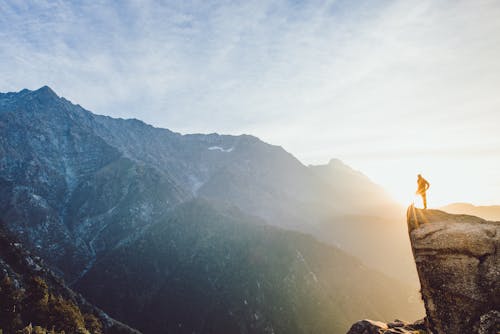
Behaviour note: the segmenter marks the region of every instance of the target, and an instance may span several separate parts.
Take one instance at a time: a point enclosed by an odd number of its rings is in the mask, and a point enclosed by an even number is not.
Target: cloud
[[[184,132],[252,133],[270,142],[282,145],[306,162],[328,161],[332,156],[338,156],[383,179],[378,164],[370,171],[370,161],[416,151],[422,159],[433,159],[438,151],[449,150],[454,156],[463,150],[463,157],[486,158],[500,147],[497,125],[500,121],[498,88],[500,84],[500,4],[493,0],[463,1],[309,1],[147,1],[93,2],[37,1],[20,3],[12,0],[0,2],[0,92],[51,85],[58,93],[95,112],[118,117],[135,117],[156,125]],[[498,160],[492,168],[499,168]]]

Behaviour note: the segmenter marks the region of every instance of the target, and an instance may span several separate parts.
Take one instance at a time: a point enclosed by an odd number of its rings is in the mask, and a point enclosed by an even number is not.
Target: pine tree
[[[15,287],[11,279],[6,275],[0,282],[0,327],[7,332],[12,332],[22,326],[19,310],[19,304],[20,294]]]
[[[103,328],[102,324],[99,320],[95,315],[86,313],[85,315],[84,313],[85,327],[93,334],[103,334]]]
[[[50,296],[49,303],[49,322],[55,326],[56,331],[64,331],[67,333],[88,333],[85,328],[85,324],[83,316],[77,306],[73,302],[66,300],[60,296]]]
[[[47,316],[48,312],[48,306],[49,296],[48,287],[45,281],[41,278],[36,276],[31,279],[27,288],[24,300],[25,312],[24,311],[25,319],[35,325],[39,325],[43,327],[47,327],[49,325]]]

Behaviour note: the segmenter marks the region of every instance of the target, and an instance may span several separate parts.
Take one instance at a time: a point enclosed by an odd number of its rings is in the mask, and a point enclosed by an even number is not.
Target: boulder
[[[425,328],[423,325],[422,327],[423,321],[418,321],[414,324],[410,324],[400,320],[396,320],[390,323],[387,323],[365,319],[357,322],[351,327],[347,334],[426,334]]]

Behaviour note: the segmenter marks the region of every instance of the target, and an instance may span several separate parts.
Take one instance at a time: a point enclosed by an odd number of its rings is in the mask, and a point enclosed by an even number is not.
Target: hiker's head
[[[421,174],[419,174],[417,175],[418,179],[422,178]]]

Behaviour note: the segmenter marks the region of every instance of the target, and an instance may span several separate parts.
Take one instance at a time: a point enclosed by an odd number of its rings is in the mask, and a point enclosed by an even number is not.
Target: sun
[[[414,204],[418,207],[423,207],[421,197],[415,193],[417,188],[417,175],[421,174],[431,184],[427,194],[428,208],[437,208],[451,203],[462,202],[485,205],[494,204],[495,188],[491,181],[490,176],[486,173],[479,175],[472,172],[477,169],[472,159],[462,158],[463,159],[445,157],[411,158],[404,157],[364,162],[366,173],[374,182],[382,186],[393,200],[402,205]]]

